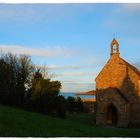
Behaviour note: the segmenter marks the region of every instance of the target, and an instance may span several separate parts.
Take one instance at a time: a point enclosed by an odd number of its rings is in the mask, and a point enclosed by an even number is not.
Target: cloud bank
[[[64,82],[63,87],[61,91],[62,92],[71,92],[69,91],[77,93],[82,92],[89,91],[90,90],[94,90],[95,88],[95,84],[93,83],[65,83]]]
[[[9,53],[8,52],[16,54],[24,54],[33,56],[48,57],[52,58],[55,57],[68,57],[72,55],[73,55],[73,54],[72,50],[66,49],[64,48],[62,49],[58,47],[40,48],[34,48],[28,47],[17,45],[0,45],[0,50],[5,53]]]
[[[57,77],[62,77],[65,76],[63,77],[70,76],[83,76],[94,75],[98,75],[96,73],[92,72],[62,72],[64,73],[56,74]]]

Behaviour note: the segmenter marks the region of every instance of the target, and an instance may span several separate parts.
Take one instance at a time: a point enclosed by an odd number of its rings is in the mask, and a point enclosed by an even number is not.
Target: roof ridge
[[[136,67],[124,60],[124,59],[120,57],[121,60],[126,63],[128,67],[130,67],[140,78],[140,72]]]

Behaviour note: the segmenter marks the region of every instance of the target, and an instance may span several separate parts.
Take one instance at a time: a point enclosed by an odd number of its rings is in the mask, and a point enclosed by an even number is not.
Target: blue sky
[[[54,75],[53,80],[60,80],[62,83],[62,92],[81,92],[94,89],[95,87],[95,78],[109,58],[110,56],[110,43],[114,37],[114,33],[120,45],[120,49],[121,57],[127,61],[139,67],[140,65],[140,4],[93,4],[82,4],[77,4],[0,4],[0,49],[4,52],[12,52],[18,54],[28,54],[32,57],[32,61],[36,64],[40,66],[46,65],[48,71]]]

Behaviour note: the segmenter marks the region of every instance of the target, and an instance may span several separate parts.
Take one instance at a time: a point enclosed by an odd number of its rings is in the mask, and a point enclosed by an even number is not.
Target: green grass
[[[105,128],[97,126],[96,125],[91,123],[92,117],[91,115],[87,114],[76,114],[70,115],[65,119],[61,119],[44,115],[37,113],[29,112],[5,106],[0,105],[0,136],[3,137],[54,137],[140,137],[140,129],[120,128]]]

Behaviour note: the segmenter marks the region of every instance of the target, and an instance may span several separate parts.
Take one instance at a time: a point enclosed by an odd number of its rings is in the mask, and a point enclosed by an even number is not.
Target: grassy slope
[[[66,118],[68,119],[62,119],[51,117],[44,115],[36,113],[29,112],[5,106],[0,105],[0,136],[2,137],[6,136],[15,137],[13,136],[19,137],[23,136],[34,137],[36,136],[41,137],[80,137],[78,136],[87,137],[94,137],[92,136],[101,137],[114,137],[112,136],[119,137],[140,137],[140,129],[130,129],[110,128],[102,128],[94,125],[90,123],[91,117],[91,116],[85,114],[81,115],[71,115]]]

